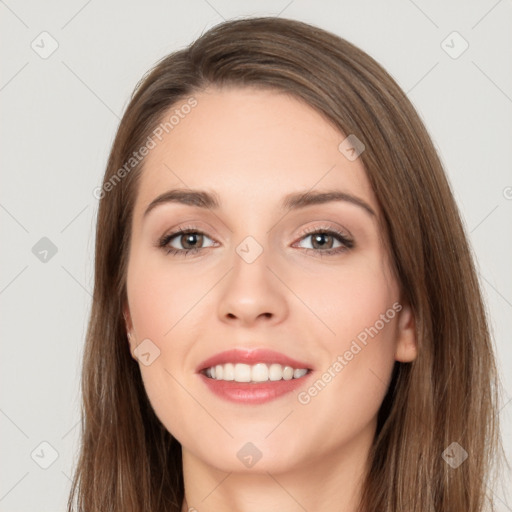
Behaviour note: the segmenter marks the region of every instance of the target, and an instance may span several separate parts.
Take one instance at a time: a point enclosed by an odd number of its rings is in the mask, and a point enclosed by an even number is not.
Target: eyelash
[[[337,238],[343,245],[334,249],[322,250],[305,248],[304,251],[308,252],[312,252],[321,257],[326,256],[336,255],[351,249],[355,246],[354,241],[339,231],[331,227],[317,227],[306,229],[301,236],[299,241],[309,236],[317,234],[325,234]],[[169,242],[178,235],[191,234],[208,235],[192,226],[185,227],[181,227],[173,232],[163,236],[158,241],[156,246],[163,249],[166,253],[175,256],[187,256],[199,252],[205,248],[181,249],[176,249],[168,246]]]

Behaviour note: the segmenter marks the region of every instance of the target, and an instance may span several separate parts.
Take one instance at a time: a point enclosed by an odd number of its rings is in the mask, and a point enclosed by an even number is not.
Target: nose
[[[253,262],[237,255],[234,258],[232,267],[223,281],[218,308],[218,314],[221,321],[248,327],[260,322],[273,325],[282,322],[288,314],[288,289],[283,283],[283,278],[279,276],[279,271],[270,267],[264,250]]]

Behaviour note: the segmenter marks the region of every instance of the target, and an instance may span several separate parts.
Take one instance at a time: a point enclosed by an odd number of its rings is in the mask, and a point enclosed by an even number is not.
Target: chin
[[[248,432],[243,436],[237,436],[233,439],[221,439],[210,440],[206,446],[200,445],[197,451],[198,443],[195,450],[190,450],[194,456],[212,467],[224,472],[263,474],[270,473],[275,474],[289,471],[300,463],[300,458],[294,443],[289,446],[283,445],[283,440],[277,437],[273,442],[263,439],[261,435],[251,436]]]

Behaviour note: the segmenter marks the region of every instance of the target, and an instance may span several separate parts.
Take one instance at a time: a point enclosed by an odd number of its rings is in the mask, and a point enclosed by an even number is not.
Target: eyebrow
[[[365,201],[358,197],[342,191],[336,190],[328,190],[326,191],[309,191],[292,193],[285,196],[281,204],[281,210],[286,211],[296,210],[310,206],[334,202],[347,202],[360,207],[372,216],[376,216],[375,212]],[[189,189],[172,189],[156,197],[149,205],[145,211],[143,217],[145,217],[154,209],[158,206],[169,203],[175,203],[207,209],[218,210],[220,207],[220,201],[217,194],[201,190]]]

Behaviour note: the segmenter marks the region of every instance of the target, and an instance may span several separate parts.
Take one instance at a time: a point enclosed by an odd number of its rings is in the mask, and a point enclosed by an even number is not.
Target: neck
[[[288,471],[276,473],[269,468],[248,472],[225,472],[210,466],[183,447],[183,469],[185,496],[181,512],[222,512],[226,511],[249,512],[259,512],[263,510],[270,512],[300,512],[318,510],[325,512],[357,512],[361,493],[361,487],[365,474],[367,458],[375,430],[371,428],[338,450],[312,458],[302,465],[291,467]]]

